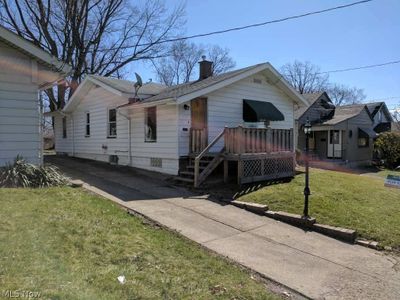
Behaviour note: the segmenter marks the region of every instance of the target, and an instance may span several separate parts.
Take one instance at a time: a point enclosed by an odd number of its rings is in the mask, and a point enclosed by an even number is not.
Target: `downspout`
[[[75,135],[74,120],[73,114],[71,114],[72,126],[72,156],[75,156]]]
[[[43,105],[43,101],[42,97],[41,92],[38,93],[39,99],[39,109],[40,113],[39,124],[39,130],[40,130],[39,134],[40,140],[40,147],[39,151],[40,159],[40,165],[43,165],[44,161],[44,139],[43,141],[44,136],[43,133],[45,124],[43,111],[44,109]]]
[[[118,114],[122,116],[128,120],[128,144],[129,166],[132,166],[132,153],[131,136],[131,117],[122,113],[121,113],[119,109],[117,109]]]

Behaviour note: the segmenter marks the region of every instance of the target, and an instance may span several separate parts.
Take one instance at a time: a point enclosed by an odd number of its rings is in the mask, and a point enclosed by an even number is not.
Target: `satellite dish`
[[[137,97],[138,92],[141,87],[142,87],[143,83],[141,76],[137,73],[135,71],[136,81],[134,85],[135,91],[135,97]]]

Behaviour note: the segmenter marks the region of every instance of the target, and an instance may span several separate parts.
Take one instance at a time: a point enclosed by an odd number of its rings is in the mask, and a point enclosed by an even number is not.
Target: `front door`
[[[338,130],[329,130],[328,133],[328,148],[327,150],[328,158],[342,158],[342,131]]]
[[[207,98],[198,98],[191,101],[191,134],[192,132],[191,141],[191,152],[199,152],[204,149],[207,145],[208,138],[207,121]]]

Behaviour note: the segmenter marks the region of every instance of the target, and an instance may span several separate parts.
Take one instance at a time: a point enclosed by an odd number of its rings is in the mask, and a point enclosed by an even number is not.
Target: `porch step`
[[[190,170],[194,170],[195,166],[193,165],[189,165],[185,167],[187,168],[186,169]],[[202,170],[206,168],[206,166],[201,166],[200,164],[199,169]]]
[[[211,162],[213,158],[209,158],[211,159],[201,159],[199,162],[200,165],[206,165]],[[194,163],[194,159],[190,161],[193,165]]]
[[[194,174],[194,171],[182,171],[181,170],[180,175],[192,176],[193,178]]]
[[[190,178],[183,177],[177,176],[176,175],[175,180],[184,182],[193,184],[194,183],[194,179]]]

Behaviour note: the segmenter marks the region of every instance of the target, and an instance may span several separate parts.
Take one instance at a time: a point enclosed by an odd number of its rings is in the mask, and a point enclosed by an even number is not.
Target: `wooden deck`
[[[199,186],[221,162],[224,162],[224,180],[227,181],[229,177],[229,161],[237,161],[237,180],[238,184],[289,177],[294,176],[295,168],[295,161],[293,129],[247,128],[241,126],[233,128],[226,127],[215,139],[205,146],[205,133],[198,129],[191,130],[190,145],[191,152],[190,156],[194,158],[194,187]],[[206,168],[200,169],[200,162],[204,156],[213,157],[209,164]],[[218,152],[215,151],[215,146],[223,144]]]

